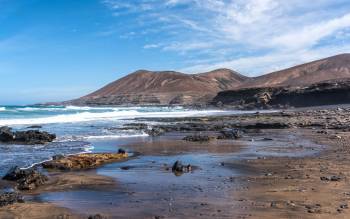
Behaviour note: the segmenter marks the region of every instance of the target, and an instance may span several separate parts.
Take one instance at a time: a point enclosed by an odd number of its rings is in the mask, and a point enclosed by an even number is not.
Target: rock
[[[51,158],[54,160],[59,160],[65,157],[63,156],[65,155],[59,154],[57,155],[55,155]]]
[[[244,127],[247,129],[278,129],[289,128],[290,126],[289,124],[277,122],[270,123],[266,122],[267,123],[261,123],[260,122],[253,124],[249,124]]]
[[[3,178],[4,180],[13,181],[17,182],[17,188],[20,190],[31,190],[36,188],[41,185],[45,184],[46,181],[48,181],[48,177],[33,168],[25,169],[20,169],[20,168],[16,166],[12,168],[8,171],[8,172]]]
[[[148,125],[144,123],[130,123],[128,124],[124,124],[122,128],[109,128],[109,130],[117,129],[122,130],[146,130],[148,127]]]
[[[189,135],[191,136],[186,136],[182,139],[186,141],[199,142],[203,142],[210,141],[210,137],[206,135]]]
[[[270,102],[271,98],[271,94],[268,92],[262,92],[264,93],[260,93],[256,95],[257,103],[259,103],[263,105],[264,106],[268,104]]]
[[[159,127],[153,127],[150,129],[145,130],[146,134],[148,134],[150,136],[154,137],[162,135],[164,132],[165,134],[165,130]]]
[[[28,126],[27,129],[39,129],[43,127],[39,125],[34,125],[32,126]]]
[[[118,154],[126,154],[127,152],[123,149],[118,149]]]
[[[339,176],[332,175],[334,176],[322,176],[319,178],[323,181],[340,181],[341,179],[341,177]]]
[[[16,203],[23,203],[24,201],[22,196],[21,196],[16,192],[5,192],[1,194],[0,195],[0,207],[6,206],[9,205]]]
[[[43,132],[36,130],[31,130],[27,131],[19,131],[15,133],[15,139],[16,143],[35,144],[44,144],[50,142],[52,142],[56,137],[56,135],[55,134],[51,134],[47,132]]]
[[[4,127],[0,127],[0,141],[3,142],[11,142],[15,140],[15,136],[13,132],[12,133],[12,128],[5,126]]]
[[[172,172],[176,174],[176,175],[178,174],[187,173],[191,171],[192,171],[192,166],[189,164],[187,165],[183,165],[180,161],[176,161],[173,165],[172,168]]]
[[[222,134],[219,137],[218,135],[218,139],[237,139],[242,137],[242,131],[241,131],[237,129],[225,129],[219,132]]]
[[[11,128],[5,126],[0,128],[0,142],[15,144],[46,144],[44,143],[52,142],[56,137],[56,135],[48,133],[49,132],[42,132],[37,130],[19,131],[13,132]]]
[[[108,218],[100,214],[94,214],[96,215],[91,215],[87,218],[90,219],[106,219]]]
[[[95,168],[102,165],[113,162],[119,161],[124,159],[128,157],[128,154],[124,151],[123,153],[122,151],[119,153],[94,153],[82,154],[66,156],[62,158],[54,160],[49,161],[42,163],[42,166],[47,169],[70,170],[75,170]]]

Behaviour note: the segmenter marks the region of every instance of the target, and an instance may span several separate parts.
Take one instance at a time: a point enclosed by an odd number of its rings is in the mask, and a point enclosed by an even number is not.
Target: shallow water
[[[0,144],[0,175],[4,174],[6,170],[15,165],[22,167],[27,167],[33,164],[47,160],[56,154],[72,154],[88,152],[93,148],[95,143],[98,145],[98,150],[103,151],[103,147],[97,142],[105,140],[114,140],[123,142],[125,138],[144,137],[148,135],[139,130],[117,130],[127,123],[134,123],[136,118],[145,117],[168,117],[205,116],[225,114],[235,114],[244,113],[241,111],[199,110],[192,110],[181,107],[86,107],[64,106],[0,106],[0,126],[8,125],[12,127],[16,130],[28,130],[28,126],[35,125],[42,125],[41,130],[57,134],[57,141],[43,146],[13,145]],[[252,113],[256,111],[251,111],[246,113]]]
[[[120,148],[124,148],[130,151],[152,146],[150,150],[146,149],[142,151],[143,155],[125,162],[109,164],[96,170],[98,174],[114,178],[116,182],[115,188],[107,191],[91,190],[82,190],[46,193],[36,197],[42,201],[51,202],[78,212],[91,214],[102,213],[114,215],[124,218],[132,218],[153,217],[157,215],[164,215],[168,217],[183,217],[196,215],[208,218],[216,216],[230,218],[230,210],[235,199],[234,192],[236,187],[241,186],[230,179],[245,173],[246,170],[230,164],[233,160],[246,159],[256,159],[260,156],[303,156],[315,154],[319,151],[310,148],[323,148],[301,137],[300,133],[291,133],[282,131],[273,135],[268,133],[248,134],[238,141],[231,140],[196,144],[179,140],[178,136],[171,135],[154,138],[130,138],[126,139],[97,141],[93,142],[95,152],[112,152]],[[177,159],[185,163],[198,167],[191,172],[176,176],[168,169]],[[262,136],[268,134],[274,141],[262,141]],[[169,146],[169,141],[175,144]],[[188,147],[187,151],[182,149]],[[177,150],[179,146],[182,150]]]

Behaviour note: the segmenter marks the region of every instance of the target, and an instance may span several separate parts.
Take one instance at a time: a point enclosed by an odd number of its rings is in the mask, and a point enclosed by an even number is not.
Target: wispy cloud
[[[181,70],[189,72],[210,70],[219,67],[227,67],[253,75],[259,74],[342,52],[350,52],[350,4],[348,0],[337,0],[333,1],[325,0],[306,1],[302,0],[173,0],[140,0],[136,1],[104,0],[103,3],[109,7],[116,16],[133,13],[135,20],[135,27],[150,35],[158,35],[162,37],[153,37],[145,43],[144,49],[157,49],[169,52],[175,52],[183,56],[187,64]]]

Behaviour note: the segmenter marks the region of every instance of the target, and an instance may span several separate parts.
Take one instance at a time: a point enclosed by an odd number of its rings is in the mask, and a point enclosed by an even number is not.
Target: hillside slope
[[[220,91],[233,89],[245,82],[248,78],[233,71],[228,69],[220,69],[210,72],[192,75],[171,71],[154,72],[143,70],[137,71],[111,83],[100,89],[88,95],[76,100],[70,101],[70,103],[80,105],[114,105],[137,104],[160,104],[164,105],[171,104],[190,104],[198,102],[205,102],[211,99]]]

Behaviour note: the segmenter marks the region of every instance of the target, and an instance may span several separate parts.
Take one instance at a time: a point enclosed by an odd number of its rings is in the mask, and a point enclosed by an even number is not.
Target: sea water
[[[137,118],[183,117],[202,116],[224,114],[228,111],[214,110],[194,110],[181,107],[87,107],[65,106],[0,106],[0,126],[9,126],[16,130],[30,130],[30,126],[37,125],[43,126],[40,130],[56,134],[57,138],[54,142],[44,145],[24,145],[0,144],[0,175],[2,175],[11,167],[16,165],[20,167],[29,167],[33,165],[50,159],[53,155],[60,154],[71,154],[84,153],[92,151],[94,147],[94,142],[104,139],[116,139],[138,137],[148,135],[140,130],[120,130],[123,124],[136,122]],[[239,113],[238,111],[233,113]]]

